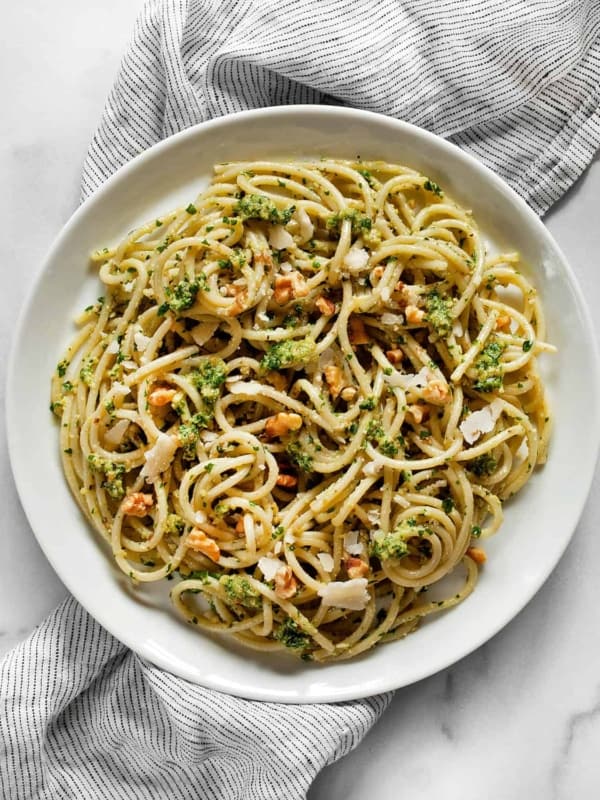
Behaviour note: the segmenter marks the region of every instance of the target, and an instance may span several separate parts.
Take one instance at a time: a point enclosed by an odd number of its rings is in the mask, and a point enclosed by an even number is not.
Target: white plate
[[[503,181],[458,148],[414,126],[375,114],[334,107],[294,106],[240,113],[197,126],[154,146],[118,172],[74,214],[55,242],[22,313],[10,364],[7,403],[9,446],[14,475],[26,514],[45,554],[69,590],[106,629],[139,654],[168,671],[210,688],[250,698],[288,702],[344,701],[407,685],[450,665],[488,640],[524,607],[557,564],[575,528],[589,489],[600,439],[598,357],[590,319],[573,274],[549,233],[533,212]],[[409,165],[432,177],[460,203],[470,208],[490,244],[519,250],[543,299],[548,319],[549,339],[558,346],[558,355],[543,358],[556,422],[548,463],[505,508],[505,522],[497,536],[486,545],[490,557],[474,594],[458,607],[436,618],[406,639],[377,648],[358,660],[318,666],[284,657],[262,656],[189,628],[178,619],[166,598],[167,583],[134,593],[125,577],[114,567],[107,546],[90,530],[70,495],[59,463],[57,426],[49,410],[49,380],[63,347],[73,334],[72,317],[100,293],[100,284],[88,261],[89,251],[120,239],[129,230],[177,204],[188,204],[207,183],[214,162],[249,158],[322,156],[378,158]],[[586,397],[586,414],[579,413],[580,397]]]

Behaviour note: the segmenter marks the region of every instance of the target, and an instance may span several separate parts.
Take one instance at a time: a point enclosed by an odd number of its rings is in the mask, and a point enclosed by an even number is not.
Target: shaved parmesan
[[[144,453],[145,463],[140,474],[146,478],[148,482],[154,481],[163,472],[168,468],[172,460],[177,449],[178,444],[176,438],[160,432],[156,441],[152,448]]]
[[[417,373],[409,383],[408,388],[423,388],[431,380],[436,376],[429,367],[425,366]]]
[[[503,402],[495,399],[492,403],[468,415],[466,419],[460,424],[459,428],[466,442],[472,444],[483,434],[492,431],[496,421],[501,412]]]
[[[359,531],[355,530],[347,532],[344,536],[344,549],[348,554],[356,556],[361,554],[364,549],[363,543],[359,541]]]
[[[294,246],[294,240],[290,233],[281,225],[275,225],[270,227],[269,238],[269,243],[274,249],[279,250],[290,248]]]
[[[319,587],[318,594],[322,599],[324,606],[334,606],[354,610],[363,610],[371,598],[367,589],[368,583],[367,578],[355,578],[345,581],[334,581]]]
[[[281,273],[286,274],[288,274],[293,271],[293,267],[291,263],[285,261],[281,263],[279,268]]]
[[[258,562],[258,566],[267,581],[270,581],[274,579],[276,574],[280,568],[285,565],[278,559],[269,557],[261,557]]]
[[[427,384],[436,375],[427,367],[423,367],[417,374],[411,373],[401,373],[394,371],[390,376],[384,376],[385,382],[392,386],[397,386],[407,391],[414,388],[424,388]]]
[[[213,335],[218,326],[218,323],[207,322],[200,323],[189,331],[194,342],[199,346],[203,346]]]
[[[360,270],[367,266],[369,258],[368,252],[364,248],[351,247],[343,258],[343,265],[350,270]]]
[[[118,396],[124,397],[131,392],[131,388],[117,381],[113,383],[112,389],[112,393],[116,396],[120,397]]]
[[[381,514],[379,510],[375,508],[367,510],[367,518],[370,524],[378,526],[380,522]]]
[[[136,349],[141,352],[144,352],[151,340],[151,337],[144,335],[141,331],[137,331],[134,335],[134,341]]]
[[[318,559],[326,572],[331,572],[334,568],[334,560],[330,553],[322,552],[317,554]]]
[[[400,315],[389,313],[391,312],[386,312],[381,315],[381,320],[382,324],[392,326],[403,324],[403,319]]]
[[[459,319],[455,319],[454,324],[453,322],[452,332],[455,337],[459,337],[463,336],[464,332],[463,327]]]
[[[206,513],[200,510],[195,513],[194,518],[195,524],[199,525],[203,524],[207,522],[207,517]]]
[[[359,530],[352,530],[344,533],[344,547],[348,552],[352,552],[348,548],[357,543],[359,538]]]
[[[115,425],[106,432],[104,438],[106,443],[115,447],[120,444],[130,423],[129,419],[120,419],[115,424]]]
[[[108,345],[106,348],[106,352],[110,354],[114,354],[118,353],[119,349],[119,344],[117,340],[113,339]]]

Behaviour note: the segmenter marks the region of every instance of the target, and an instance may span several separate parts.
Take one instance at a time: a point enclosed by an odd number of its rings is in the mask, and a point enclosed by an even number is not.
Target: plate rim
[[[600,350],[594,331],[591,313],[575,273],[557,242],[539,217],[515,191],[491,169],[453,143],[416,125],[374,112],[352,108],[311,104],[300,104],[291,106],[272,106],[238,112],[199,123],[163,139],[137,155],[117,170],[78,206],[57,234],[39,265],[22,302],[10,347],[7,369],[5,419],[9,459],[20,502],[37,542],[48,561],[70,593],[80,602],[70,574],[64,575],[46,539],[38,533],[32,522],[29,498],[18,467],[16,413],[17,399],[14,395],[22,334],[39,287],[54,257],[79,221],[113,186],[124,180],[141,165],[189,138],[193,139],[204,131],[228,125],[239,118],[249,120],[275,115],[288,116],[311,114],[338,117],[345,115],[363,120],[373,118],[394,128],[407,130],[410,134],[435,140],[436,144],[481,172],[517,206],[520,213],[526,215],[542,240],[548,242],[558,259],[582,314],[582,324],[588,334],[591,357],[590,379],[593,383],[593,395],[600,398]],[[214,680],[201,684],[221,692],[251,699],[289,703],[336,702],[358,699],[411,684],[434,674],[460,661],[492,638],[523,611],[557,567],[577,528],[589,495],[600,448],[600,411],[596,410],[590,424],[592,445],[588,450],[588,460],[579,503],[572,516],[571,528],[549,570],[538,574],[532,584],[527,598],[516,611],[512,607],[492,626],[487,626],[481,636],[471,637],[466,645],[457,648],[451,657],[435,660],[417,676],[399,684],[392,676],[382,675],[367,686],[347,685],[337,691],[331,685],[321,694],[291,692],[285,696],[281,693]],[[175,668],[169,658],[153,651],[150,655],[144,645],[119,632],[115,634],[108,613],[98,613],[98,609],[91,611],[84,606],[90,615],[117,639],[134,652],[164,670],[199,685],[196,675],[186,671],[184,663]]]

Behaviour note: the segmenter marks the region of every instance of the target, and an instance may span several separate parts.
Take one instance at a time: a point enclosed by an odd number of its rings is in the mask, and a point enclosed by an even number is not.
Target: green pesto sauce
[[[285,225],[290,221],[291,217],[295,210],[294,205],[281,211],[280,211],[272,200],[263,195],[249,194],[239,200],[234,209],[234,214],[243,220],[250,219],[258,219],[267,221],[272,223]]]
[[[95,454],[90,454],[87,459],[91,470],[94,472],[99,472],[104,474],[105,478],[101,485],[113,499],[121,499],[125,493],[123,478],[125,471],[125,465],[121,463],[116,463]]]
[[[308,454],[299,441],[291,441],[286,447],[286,452],[289,456],[293,464],[303,471],[308,473],[313,471],[313,458]]]
[[[304,649],[309,646],[311,639],[307,634],[303,632],[299,625],[295,621],[288,617],[274,633],[275,639],[279,641],[287,647],[294,650]]]
[[[260,592],[253,588],[247,579],[241,575],[222,575],[219,580],[220,584],[223,586],[229,600],[246,608],[257,609],[262,606],[262,598]]]
[[[415,518],[410,518],[401,522],[394,530],[387,533],[381,531],[376,534],[370,545],[370,554],[382,561],[401,558],[409,553],[409,549],[407,540],[417,537],[421,537],[431,532],[427,527],[417,526]]]
[[[437,334],[442,337],[448,336],[452,329],[453,321],[451,314],[453,303],[452,298],[444,297],[435,289],[428,293],[425,300],[426,310],[426,320],[432,327]]]
[[[167,301],[160,306],[158,310],[159,317],[163,315],[169,310],[177,314],[190,308],[194,305],[198,291],[201,289],[205,290],[208,288],[205,274],[200,272],[192,282],[186,277],[173,287],[166,289]]]
[[[327,230],[339,232],[344,220],[349,220],[351,224],[351,229],[354,236],[364,235],[371,231],[372,226],[372,222],[371,218],[355,209],[346,209],[327,218],[326,223]]]
[[[497,467],[497,460],[489,453],[485,453],[466,463],[466,469],[478,477],[482,477],[492,475],[495,471]]]
[[[496,340],[492,340],[483,348],[475,364],[479,376],[472,386],[475,390],[483,392],[491,392],[500,389],[503,384],[503,368],[501,362],[501,357],[505,349],[505,345]]]
[[[315,358],[316,350],[316,345],[314,340],[308,336],[303,339],[295,340],[287,340],[274,344],[267,352],[261,361],[261,369],[266,371],[269,370],[278,370],[305,365]]]

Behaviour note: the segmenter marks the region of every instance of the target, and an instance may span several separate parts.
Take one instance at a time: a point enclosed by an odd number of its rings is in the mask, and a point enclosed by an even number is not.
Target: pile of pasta
[[[488,255],[471,213],[453,202],[433,180],[403,165],[324,159],[315,161],[216,164],[211,184],[190,204],[148,222],[117,245],[94,253],[104,294],[78,318],[78,332],[57,367],[52,386],[52,410],[61,418],[60,441],[64,471],[73,495],[92,526],[110,543],[115,563],[137,584],[171,579],[171,602],[190,624],[261,650],[285,650],[314,661],[348,658],[412,632],[423,618],[454,606],[471,594],[486,555],[480,543],[502,524],[502,502],[519,491],[546,456],[551,420],[535,357],[554,348],[545,342],[544,317],[536,291],[520,270],[518,253]]]

